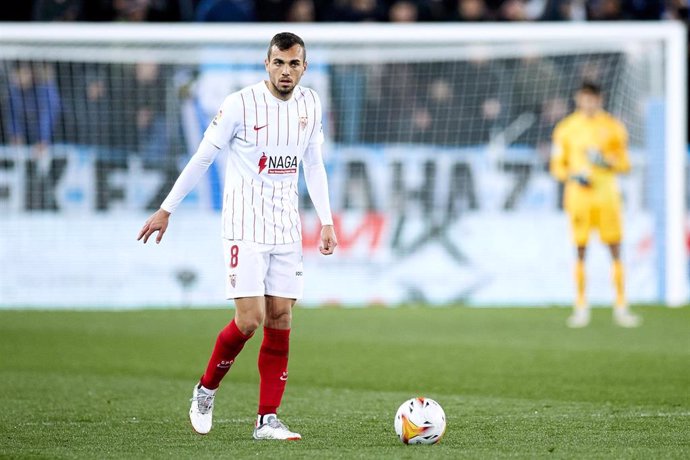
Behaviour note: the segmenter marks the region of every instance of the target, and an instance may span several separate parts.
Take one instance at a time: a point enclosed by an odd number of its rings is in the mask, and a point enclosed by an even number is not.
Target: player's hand
[[[609,169],[612,167],[611,163],[609,162],[601,151],[597,149],[588,149],[588,155],[589,159],[592,165],[602,168]]]
[[[321,232],[321,244],[319,248],[320,252],[324,255],[328,255],[333,254],[334,250],[338,243],[333,225],[323,225]]]
[[[143,243],[146,244],[149,238],[153,233],[158,232],[156,239],[156,243],[159,244],[168,226],[170,213],[162,209],[160,209],[149,217],[140,231],[137,237],[137,242],[143,238]]]
[[[586,174],[582,173],[577,173],[579,174],[574,174],[570,176],[570,180],[577,182],[578,184],[582,186],[587,187],[591,186],[591,182],[589,178]]]

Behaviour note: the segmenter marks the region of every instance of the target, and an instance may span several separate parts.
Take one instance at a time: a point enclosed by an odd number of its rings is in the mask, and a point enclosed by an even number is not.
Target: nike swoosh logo
[[[256,131],[258,131],[263,128],[267,127],[268,126],[267,124],[265,125],[256,127],[258,126],[254,125],[253,129]]]

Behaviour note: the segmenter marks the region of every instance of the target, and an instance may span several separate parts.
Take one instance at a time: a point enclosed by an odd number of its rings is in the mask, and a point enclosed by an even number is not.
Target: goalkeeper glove
[[[611,163],[607,160],[600,150],[596,149],[588,149],[588,156],[592,165],[602,168],[610,169],[612,167]]]
[[[577,173],[579,174],[574,174],[570,176],[570,180],[577,182],[580,186],[588,187],[592,184],[589,178],[586,174],[582,173]]]

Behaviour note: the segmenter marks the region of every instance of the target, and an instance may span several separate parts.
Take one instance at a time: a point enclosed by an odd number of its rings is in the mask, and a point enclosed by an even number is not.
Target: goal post
[[[621,180],[626,210],[624,249],[631,302],[682,305],[688,302],[688,259],[686,246],[687,68],[686,28],[679,22],[652,23],[400,24],[144,24],[0,24],[0,307],[205,305],[221,303],[223,280],[217,220],[222,200],[223,156],[179,209],[165,245],[154,251],[121,242],[163,198],[226,94],[265,77],[263,62],[271,36],[288,29],[306,40],[308,68],[302,83],[318,90],[324,105],[327,162],[333,206],[341,242],[338,256],[324,261],[315,251],[318,221],[303,197],[307,304],[336,303],[346,305],[461,302],[473,305],[522,305],[569,304],[573,296],[570,273],[573,254],[565,218],[559,208],[559,189],[546,169],[553,124],[572,109],[572,92],[585,77],[602,83],[608,110],[623,120],[629,132],[633,172]],[[588,262],[592,303],[610,304],[609,260],[594,237]],[[85,228],[102,228],[114,246],[106,248]],[[136,275],[133,266],[149,266],[149,280]],[[94,257],[112,260],[106,274]]]

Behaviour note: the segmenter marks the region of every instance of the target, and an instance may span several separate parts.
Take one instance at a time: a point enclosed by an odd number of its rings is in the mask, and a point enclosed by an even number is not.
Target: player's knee
[[[263,313],[258,312],[245,313],[236,315],[235,321],[237,326],[245,335],[249,335],[258,329],[262,324],[264,320]]]
[[[267,312],[266,320],[265,322],[267,327],[282,329],[290,328],[291,322],[291,309],[290,308],[286,309],[272,309]]]

